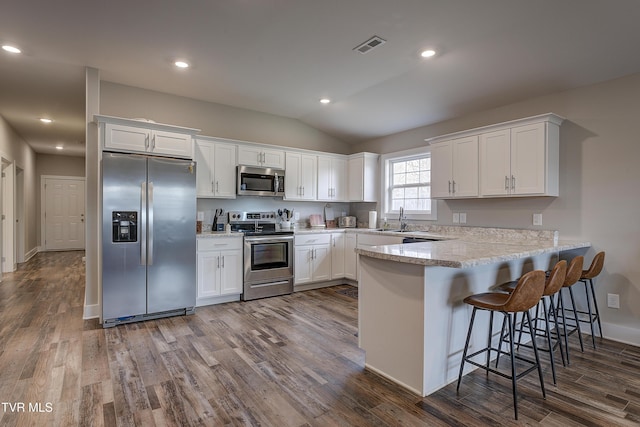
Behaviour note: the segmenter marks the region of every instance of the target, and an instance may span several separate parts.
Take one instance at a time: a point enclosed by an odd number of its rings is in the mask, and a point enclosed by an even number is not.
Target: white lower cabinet
[[[340,232],[338,233],[331,233],[331,279],[340,279],[345,277],[345,232]]]
[[[295,236],[295,266],[294,285],[331,280],[332,275],[331,256],[331,235],[327,233],[325,234],[313,234],[299,235]]]
[[[243,279],[242,274],[243,254],[242,250],[243,242],[242,237],[219,237],[214,238],[198,238],[197,243],[197,306],[216,303],[220,296],[239,295],[243,292]]]
[[[345,233],[344,240],[344,277],[353,280],[357,280],[357,255],[355,251],[357,244],[357,234],[353,233]]]

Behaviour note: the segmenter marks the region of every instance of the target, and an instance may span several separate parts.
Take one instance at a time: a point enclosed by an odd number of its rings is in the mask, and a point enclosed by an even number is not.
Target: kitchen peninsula
[[[591,244],[587,242],[558,241],[556,231],[509,230],[469,227],[461,234],[451,235],[451,240],[357,248],[359,267],[359,346],[366,351],[365,364],[367,368],[388,378],[421,396],[429,395],[457,378],[471,312],[463,302],[465,296],[490,290],[502,283],[516,279],[524,273],[536,269],[546,270],[561,258],[582,254]],[[478,315],[469,351],[486,345],[488,326],[488,316]],[[496,317],[493,331],[496,341],[500,326]],[[456,232],[461,232],[462,227],[456,227]]]

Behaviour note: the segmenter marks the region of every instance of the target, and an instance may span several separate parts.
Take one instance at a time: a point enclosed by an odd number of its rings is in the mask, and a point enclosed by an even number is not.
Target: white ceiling
[[[216,0],[182,2],[174,0],[50,1],[4,0],[0,6],[0,44],[12,43],[24,49],[21,56],[0,51],[0,114],[39,152],[54,152],[53,145],[63,142],[67,154],[83,155],[84,143],[84,66],[99,68],[103,80],[295,118],[347,142],[358,142],[537,96],[640,72],[640,57],[637,53],[640,2],[636,0]],[[388,42],[364,56],[351,49],[376,34]],[[434,46],[440,53],[430,60],[419,57],[420,50]],[[189,70],[177,70],[171,62],[184,58],[194,63]],[[47,115],[56,121],[45,127],[35,119]],[[326,96],[334,102],[322,106],[317,100]]]

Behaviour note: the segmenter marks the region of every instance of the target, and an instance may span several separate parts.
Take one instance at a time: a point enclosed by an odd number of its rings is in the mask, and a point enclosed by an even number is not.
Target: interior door
[[[46,250],[76,250],[85,248],[85,224],[84,220],[85,198],[85,182],[83,178],[71,177],[44,178],[44,246]]]

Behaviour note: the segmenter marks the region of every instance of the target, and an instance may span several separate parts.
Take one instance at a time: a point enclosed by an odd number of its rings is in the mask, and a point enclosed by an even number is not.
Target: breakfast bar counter
[[[429,395],[457,378],[471,312],[463,301],[466,296],[491,290],[501,283],[516,279],[526,272],[537,269],[548,270],[560,258],[567,258],[584,253],[591,243],[576,241],[558,241],[557,233],[548,239],[516,234],[510,238],[492,238],[476,235],[459,235],[451,240],[431,242],[377,246],[357,249],[359,268],[359,345],[365,352],[365,367],[386,377],[421,396]],[[476,319],[477,326],[471,340],[470,352],[487,344],[488,316],[479,315]],[[494,329],[496,342],[500,325],[496,323]]]

